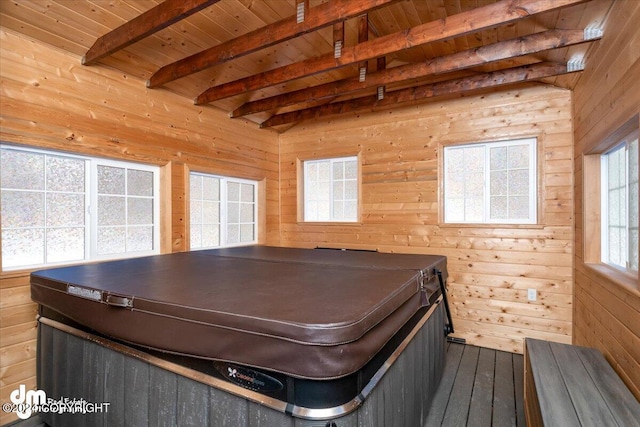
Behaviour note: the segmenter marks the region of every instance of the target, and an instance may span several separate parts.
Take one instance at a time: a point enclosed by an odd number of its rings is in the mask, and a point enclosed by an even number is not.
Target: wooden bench
[[[640,426],[640,404],[611,367],[600,351],[595,349],[526,338],[525,343],[525,410],[528,426]]]

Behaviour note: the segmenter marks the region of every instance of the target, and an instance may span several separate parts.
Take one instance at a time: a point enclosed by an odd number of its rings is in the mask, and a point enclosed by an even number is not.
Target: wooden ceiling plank
[[[209,88],[197,97],[195,103],[198,105],[283,83],[303,77],[324,72],[362,61],[371,59],[405,49],[431,42],[444,40],[517,21],[541,13],[584,2],[588,0],[504,0],[496,3],[451,16],[446,19],[427,23],[344,49],[341,58],[334,58],[333,54],[318,56],[296,63]]]
[[[177,79],[225,62],[317,30],[359,15],[370,10],[374,10],[400,0],[331,0],[331,1],[310,9],[305,14],[304,22],[298,23],[295,15],[273,23],[221,44],[162,67],[150,77],[146,87],[154,88]]]
[[[260,128],[266,128],[314,118],[388,106],[394,106],[398,104],[430,98],[455,94],[504,85],[535,80],[569,73],[566,64],[548,63],[539,63],[530,65],[482,74],[399,90],[391,92],[387,92],[384,99],[380,100],[375,96],[368,96],[307,109],[273,116],[261,124]]]
[[[98,38],[84,56],[81,64],[91,65],[103,58],[179,21],[219,1],[220,0],[165,0],[164,2],[143,13],[132,20],[127,22],[110,32]]]
[[[507,59],[591,41],[596,39],[585,40],[584,31],[580,30],[551,30],[497,43],[444,56],[425,62],[384,69],[368,75],[366,80],[362,82],[356,77],[321,85],[247,103],[239,107],[231,113],[230,117],[234,118],[296,104],[310,100],[318,100],[347,94],[375,86],[383,86],[405,80],[424,77],[430,75],[462,70],[468,68]]]

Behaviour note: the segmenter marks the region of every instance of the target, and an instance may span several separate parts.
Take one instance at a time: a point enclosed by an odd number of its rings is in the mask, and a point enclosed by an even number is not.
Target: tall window
[[[602,228],[602,250],[601,254],[603,262],[637,271],[638,266],[638,142],[637,134],[626,138],[616,147],[602,155]]]
[[[448,223],[512,223],[531,224],[537,222],[536,179],[536,139],[523,139],[518,140],[488,143],[483,143],[446,147],[444,151],[444,220]]]
[[[241,244],[257,243],[257,182],[197,173],[190,173],[190,249],[200,249]]]
[[[159,249],[158,240],[158,167],[35,150],[0,145],[0,172],[2,236],[2,269],[30,268],[45,265],[157,253]]]
[[[357,210],[358,204],[358,166],[357,157],[345,157],[317,160],[304,161],[304,220],[320,222],[357,222],[358,214]]]

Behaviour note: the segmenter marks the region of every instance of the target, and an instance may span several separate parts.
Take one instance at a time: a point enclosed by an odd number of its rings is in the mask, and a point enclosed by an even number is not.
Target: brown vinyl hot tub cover
[[[439,256],[392,254],[370,252],[249,246],[244,247],[162,255],[43,270],[31,274],[31,290],[33,300],[56,311],[88,328],[116,339],[162,351],[216,360],[223,360],[276,371],[301,378],[320,379],[337,378],[358,371],[418,309],[432,301],[438,292],[435,268],[446,274],[446,258]]]

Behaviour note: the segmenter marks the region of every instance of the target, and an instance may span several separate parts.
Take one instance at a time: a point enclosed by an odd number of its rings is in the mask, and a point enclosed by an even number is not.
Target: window
[[[191,172],[190,177],[190,249],[200,249],[251,243],[257,243],[257,182]]]
[[[602,198],[602,220],[601,233],[602,249],[601,253],[602,262],[633,270],[638,271],[638,135],[627,137],[616,147],[601,156]]]
[[[536,139],[527,139],[488,143],[481,143],[448,147],[444,147],[444,219],[446,223],[497,223],[532,224],[537,222],[536,179]]]
[[[349,157],[304,161],[303,165],[304,169],[304,221],[317,222],[356,222],[358,218],[358,164],[357,157]]]
[[[159,172],[157,167],[6,146],[0,146],[0,171],[2,238],[2,269],[30,268],[45,265],[158,253],[158,198]]]

